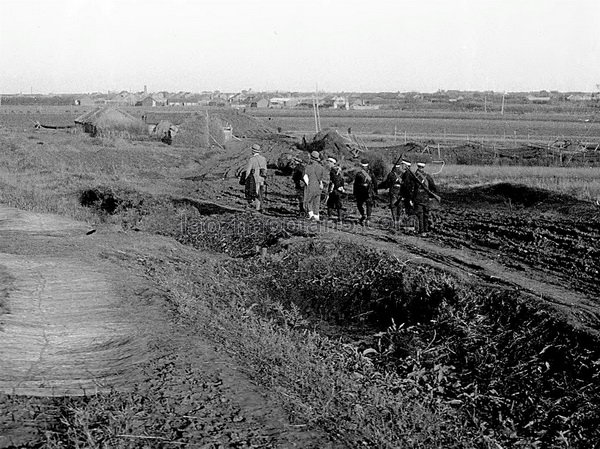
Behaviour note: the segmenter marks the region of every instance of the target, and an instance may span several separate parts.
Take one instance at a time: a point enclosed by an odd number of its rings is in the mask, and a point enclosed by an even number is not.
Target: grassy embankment
[[[153,275],[168,291],[181,317],[229,350],[249,375],[270,389],[284,405],[295,423],[315,423],[350,443],[374,447],[497,447],[497,442],[512,447],[585,447],[597,433],[589,424],[598,400],[598,390],[590,387],[598,378],[586,337],[573,335],[548,315],[503,292],[461,285],[448,274],[349,245],[332,248],[322,241],[308,240],[274,248],[266,258],[232,258],[221,264],[206,278],[198,278],[204,267],[191,260],[168,266],[151,260]],[[100,219],[127,227],[168,234],[200,249],[247,257],[255,245],[290,235],[260,223],[258,228],[233,228],[235,217],[222,216],[217,233],[200,232],[208,217],[199,217],[193,209],[177,209],[159,198],[166,193],[189,193],[190,185],[174,178],[183,170],[190,155],[159,146],[147,148],[112,140],[88,140],[83,136],[38,146],[34,139],[3,138],[2,145],[11,147],[0,156],[0,202],[35,211],[51,212],[91,221]],[[129,201],[113,216],[79,206],[80,191],[101,186],[108,187]],[[76,416],[105,416],[80,404]],[[314,326],[323,319],[333,325],[328,332],[317,332]],[[72,422],[76,428],[99,427],[97,422]],[[350,343],[349,337],[363,335],[363,342]],[[181,216],[189,217],[181,227]]]

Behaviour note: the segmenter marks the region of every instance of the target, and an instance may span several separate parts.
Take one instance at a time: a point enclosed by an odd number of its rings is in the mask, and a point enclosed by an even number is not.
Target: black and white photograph
[[[0,449],[234,449],[600,449],[600,1],[587,0],[0,0]]]

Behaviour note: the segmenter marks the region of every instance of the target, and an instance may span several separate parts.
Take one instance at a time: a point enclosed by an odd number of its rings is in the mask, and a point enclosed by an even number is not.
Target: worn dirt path
[[[0,349],[0,448],[43,445],[49,421],[63,414],[61,397],[120,392],[125,395],[124,403],[138,412],[134,421],[127,420],[128,433],[136,435],[157,434],[156,443],[169,441],[176,429],[185,428],[185,432],[177,431],[177,444],[187,444],[191,447],[288,447],[324,448],[337,447],[328,436],[307,426],[291,426],[283,411],[268,394],[249,380],[230,357],[191,327],[175,321],[167,305],[167,294],[152,281],[136,258],[148,257],[167,262],[182,257],[196,257],[195,251],[163,237],[133,232],[127,233],[113,227],[100,228],[90,235],[85,224],[52,215],[29,213],[0,205]],[[112,435],[111,447],[128,447],[127,436]]]
[[[145,321],[136,319],[136,312],[122,299],[126,292],[117,290],[113,279],[120,277],[117,269],[104,263],[96,263],[81,245],[84,239],[93,245],[94,235],[86,236],[87,226],[58,216],[30,213],[11,208],[0,208],[0,262],[8,282],[5,301],[8,313],[0,316],[0,334],[2,338],[0,349],[0,391],[9,394],[40,396],[82,395],[130,385],[136,366],[147,358],[143,328],[152,321],[146,313]],[[62,241],[66,241],[62,248],[55,248]]]

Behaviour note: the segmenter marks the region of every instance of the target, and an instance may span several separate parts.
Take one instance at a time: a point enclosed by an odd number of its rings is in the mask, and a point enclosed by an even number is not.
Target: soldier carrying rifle
[[[409,173],[411,165],[411,163],[400,157],[395,163],[392,169],[383,183],[378,186],[379,189],[389,188],[389,205],[391,212],[393,224],[397,229],[404,210],[405,215],[412,215],[412,210],[409,197],[413,180]]]
[[[426,237],[429,230],[429,215],[431,198],[437,199],[438,203],[441,199],[437,194],[437,188],[431,176],[424,171],[425,163],[419,161],[415,174],[408,170],[412,176],[414,181],[410,198],[410,205],[414,208],[414,212],[417,218],[417,233]]]

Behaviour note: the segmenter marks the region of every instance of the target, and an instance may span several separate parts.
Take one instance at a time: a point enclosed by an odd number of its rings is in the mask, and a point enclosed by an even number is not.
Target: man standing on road
[[[246,174],[245,195],[249,205],[254,204],[255,210],[262,213],[263,209],[265,186],[265,181],[267,174],[267,162],[264,156],[260,155],[261,147],[257,144],[252,144],[252,156],[249,160],[245,170]]]
[[[304,217],[306,213],[305,202],[305,191],[306,185],[303,179],[305,172],[305,164],[303,160],[299,157],[294,158],[295,165],[293,171],[292,178],[295,187],[296,197],[298,203],[299,211],[299,216]]]
[[[419,162],[417,165],[417,170],[414,174],[414,183],[412,187],[412,192],[411,199],[417,219],[417,233],[426,237],[429,230],[429,220],[430,202],[432,197],[436,195],[437,189],[432,177],[424,171],[425,163]]]
[[[325,174],[325,169],[320,163],[320,153],[314,150],[310,155],[310,162],[305,168],[303,179],[306,185],[305,192],[305,203],[308,215],[307,216],[309,220],[319,221],[320,219],[319,215],[321,196],[321,191],[323,187],[323,181]]]
[[[398,227],[400,223],[400,219],[404,209],[408,216],[409,212],[406,206],[409,200],[409,185],[411,178],[407,172],[405,171],[410,170],[411,163],[403,159],[401,162],[395,164],[385,181],[379,185],[379,189],[389,188],[389,205],[391,212],[394,229]]]
[[[328,160],[331,166],[328,190],[329,193],[326,204],[328,212],[328,217],[332,216],[333,211],[337,211],[338,222],[342,223],[342,213],[343,209],[342,200],[342,196],[345,192],[344,186],[345,182],[342,173],[341,167],[337,164],[337,160],[331,156]]]
[[[376,192],[377,184],[376,180],[372,171],[369,167],[369,161],[362,158],[359,169],[354,180],[353,191],[357,204],[358,209],[361,216],[359,224],[369,226],[373,206]],[[365,205],[366,207],[366,214],[365,211]]]

